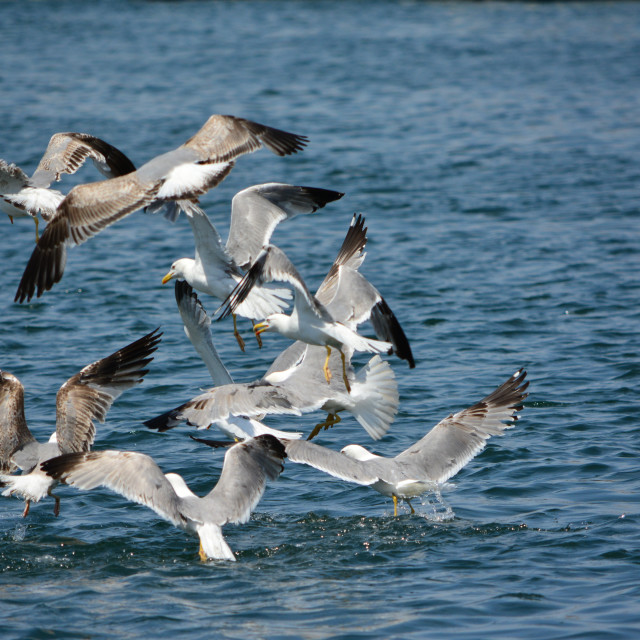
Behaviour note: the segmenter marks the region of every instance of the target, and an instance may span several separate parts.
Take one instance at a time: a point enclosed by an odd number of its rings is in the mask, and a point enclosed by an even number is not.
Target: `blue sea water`
[[[263,151],[241,159],[226,181],[201,201],[225,238],[231,197],[245,186],[275,180],[345,191],[345,197],[316,214],[281,226],[273,236],[315,288],[333,260],[354,211],[365,213],[369,230],[368,254],[362,271],[382,292],[410,338],[418,367],[391,359],[400,386],[400,411],[387,436],[374,443],[351,417],[319,438],[334,449],[354,441],[393,456],[423,435],[437,420],[482,398],[522,365],[529,371],[530,394],[517,427],[495,439],[436,496],[425,496],[415,515],[394,516],[391,502],[380,495],[290,463],[265,494],[250,522],[224,530],[238,562],[199,562],[196,541],[147,510],[106,491],[80,492],[61,486],[62,515],[53,517],[51,500],[35,505],[23,521],[21,501],[3,499],[0,514],[0,624],[3,638],[519,638],[635,638],[640,632],[639,438],[640,270],[640,12],[636,3],[214,2],[3,2],[0,78],[0,157],[33,172],[52,132],[86,131],[115,144],[139,164],[186,141],[212,113],[231,113],[310,136],[307,151],[281,159]],[[19,306],[12,299],[33,245],[33,224],[0,218],[0,367],[17,375],[25,385],[27,418],[35,435],[44,440],[54,428],[55,391],[73,373],[160,325],[165,335],[143,385],[122,395],[98,430],[95,449],[116,448],[147,452],[167,471],[178,471],[198,493],[209,491],[219,475],[222,459],[188,439],[189,429],[151,434],[141,422],[184,401],[209,384],[208,373],[184,335],[172,288],[159,283],[174,259],[194,253],[189,225],[135,213],[71,252],[63,280],[41,298]],[[260,377],[287,340],[269,334],[258,351],[244,322],[249,349],[241,355],[226,323],[213,326],[214,342],[236,380]],[[269,421],[272,426],[309,430],[320,415]],[[62,190],[98,177],[89,166],[60,183]],[[202,297],[210,313],[218,302]]]

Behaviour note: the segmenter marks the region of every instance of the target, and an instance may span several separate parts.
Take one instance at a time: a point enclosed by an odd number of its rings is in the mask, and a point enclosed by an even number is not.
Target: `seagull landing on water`
[[[257,150],[264,146],[277,155],[283,156],[302,151],[308,138],[232,116],[213,115],[194,136],[178,148],[156,157],[129,174],[104,181],[74,187],[60,203],[37,244],[27,264],[14,299],[21,303],[40,296],[61,280],[66,265],[67,249],[81,244],[115,222],[145,206],[173,201],[193,200],[219,184],[231,171],[237,157]]]
[[[223,304],[220,320],[232,313],[243,301],[256,283],[279,281],[289,283],[294,289],[294,309],[290,316],[280,313],[273,314],[254,326],[254,330],[257,335],[267,331],[275,331],[293,340],[298,340],[311,345],[325,346],[327,355],[323,368],[325,379],[329,384],[331,377],[329,363],[332,347],[341,352],[343,380],[346,388],[350,389],[346,371],[346,356],[350,356],[352,351],[362,351],[376,353],[392,353],[393,345],[389,342],[363,337],[343,323],[336,320],[320,301],[312,295],[295,267],[283,251],[273,245],[267,245],[260,254],[242,280]]]
[[[164,474],[152,458],[137,452],[111,450],[68,454],[49,460],[42,465],[42,471],[56,481],[62,481],[84,491],[104,486],[132,501],[150,508],[167,521],[188,532],[197,534],[200,540],[199,554],[202,561],[213,559],[235,561],[235,557],[222,535],[222,526],[228,523],[245,523],[264,493],[267,479],[274,480],[280,475],[286,455],[283,445],[271,435],[262,435],[233,446],[226,452],[221,476],[212,490],[205,497],[198,497],[191,491],[182,477],[174,473]]]
[[[442,420],[421,439],[394,458],[388,458],[374,454],[358,444],[347,445],[340,452],[305,441],[294,440],[284,441],[288,458],[293,462],[306,464],[345,481],[367,486],[393,499],[396,517],[398,499],[404,500],[415,513],[409,500],[435,488],[453,476],[472,459],[483,450],[489,437],[493,435],[502,435],[505,429],[512,428],[519,417],[516,412],[522,410],[528,384],[525,380],[526,372],[520,369],[498,388],[479,402]]]
[[[259,253],[264,245],[268,243],[274,230],[279,223],[299,215],[313,213],[333,201],[340,199],[345,194],[325,189],[276,183],[266,183],[247,188],[235,195],[232,201],[230,231],[225,247],[216,229],[205,212],[192,203],[183,203],[183,208],[193,232],[195,244],[195,257],[177,259],[162,280],[163,285],[173,279],[184,279],[196,290],[223,300],[231,293]],[[234,333],[240,347],[244,352],[244,343],[237,329],[236,314],[250,319],[261,318],[286,308],[292,295],[287,287],[279,289],[255,286],[233,315]]]
[[[17,166],[0,159],[0,209],[8,215],[13,224],[13,217],[33,217],[36,228],[36,242],[38,242],[39,213],[44,221],[50,221],[64,196],[60,191],[49,188],[53,181],[59,181],[62,174],[73,174],[82,166],[87,158],[91,158],[99,172],[109,178],[124,175],[136,169],[128,157],[116,148],[100,139],[85,133],[68,132],[53,134],[35,172],[30,178]]]
[[[56,483],[39,469],[39,464],[62,453],[89,451],[96,433],[94,421],[103,422],[112,403],[126,390],[140,384],[148,371],[143,368],[153,359],[149,356],[156,350],[162,334],[156,330],[107,357],[85,367],[65,383],[59,390],[56,397],[56,430],[47,443],[40,443],[35,440],[26,423],[24,411],[24,388],[16,376],[0,370],[0,472],[0,486],[5,487],[2,496],[18,495],[26,500],[23,516],[28,514],[31,502],[37,502],[49,494],[55,498],[54,515],[59,514],[59,498],[51,493]],[[20,475],[9,475],[18,468],[24,472]]]

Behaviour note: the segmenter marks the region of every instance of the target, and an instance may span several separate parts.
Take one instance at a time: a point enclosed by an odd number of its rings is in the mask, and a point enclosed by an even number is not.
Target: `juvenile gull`
[[[98,138],[84,133],[66,132],[53,134],[35,172],[31,177],[14,164],[9,164],[0,159],[0,209],[8,215],[12,223],[14,217],[33,217],[36,227],[36,243],[38,239],[39,213],[45,221],[50,220],[64,196],[61,192],[49,188],[53,181],[59,181],[62,174],[73,174],[82,166],[87,158],[91,158],[99,171],[108,178],[128,174],[136,169],[128,157],[115,147]]]
[[[107,357],[85,367],[61,386],[56,396],[56,430],[45,444],[36,441],[26,423],[24,409],[24,388],[16,376],[0,370],[0,472],[0,486],[5,487],[2,496],[18,495],[27,500],[23,516],[28,514],[31,501],[37,502],[50,493],[56,483],[39,469],[39,463],[64,453],[89,451],[96,435],[94,421],[103,422],[112,403],[124,391],[141,383],[147,371],[144,367],[153,359],[149,356],[157,349],[161,334],[156,330]],[[55,495],[54,515],[59,514],[59,498]],[[18,468],[22,470],[22,475],[9,475]]]
[[[198,497],[191,491],[182,477],[174,473],[164,474],[152,458],[137,452],[111,450],[66,454],[48,461],[42,465],[43,471],[52,477],[82,490],[89,490],[100,486],[108,488],[130,500],[153,509],[156,513],[179,528],[199,536],[200,542],[199,555],[202,560],[213,559],[236,560],[223,536],[222,528],[226,523],[245,523],[264,493],[267,479],[274,480],[280,475],[286,455],[283,445],[273,436],[262,435],[233,446],[226,452],[222,472],[216,485],[205,497]]]
[[[232,116],[213,115],[194,136],[178,148],[154,158],[132,173],[101,182],[76,186],[60,203],[37,244],[25,269],[14,300],[19,302],[40,296],[62,278],[66,262],[66,249],[81,244],[107,227],[133,212],[154,202],[192,200],[219,184],[232,169],[237,157],[255,151],[264,146],[277,155],[287,155],[302,150],[307,142],[307,138]]]
[[[442,420],[421,439],[394,458],[387,458],[372,453],[360,445],[352,444],[345,447],[340,452],[305,441],[284,441],[288,458],[294,462],[306,464],[345,481],[367,486],[394,500],[394,517],[397,513],[397,499],[402,499],[408,503],[413,514],[410,499],[433,489],[453,476],[485,447],[487,439],[493,435],[502,435],[504,430],[514,426],[519,417],[516,413],[523,408],[522,403],[527,396],[528,382],[524,381],[527,372],[520,369],[503,384],[479,402]]]
[[[183,202],[183,209],[191,226],[195,242],[195,258],[181,258],[173,262],[169,271],[162,280],[163,285],[173,279],[184,279],[195,289],[223,300],[230,294],[264,244],[268,243],[277,224],[296,215],[313,213],[328,203],[340,198],[345,194],[325,189],[276,183],[268,183],[250,187],[236,194],[232,200],[231,223],[228,240],[224,247],[216,229],[205,212],[194,204]],[[252,319],[265,317],[286,307],[291,296],[290,291],[285,288],[254,287],[233,315],[234,333],[242,350],[245,346],[236,326],[236,314]]]

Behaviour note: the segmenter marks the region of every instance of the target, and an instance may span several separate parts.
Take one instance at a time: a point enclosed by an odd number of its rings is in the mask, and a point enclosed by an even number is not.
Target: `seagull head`
[[[162,279],[162,284],[167,284],[171,279],[179,278],[186,279],[185,271],[188,265],[188,259],[182,258],[175,261],[171,266],[170,270]]]

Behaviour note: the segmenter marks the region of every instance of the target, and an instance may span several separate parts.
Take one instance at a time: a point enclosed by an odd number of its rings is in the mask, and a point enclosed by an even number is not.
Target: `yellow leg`
[[[309,435],[307,439],[308,441],[313,439],[323,428],[326,430],[332,427],[336,424],[341,422],[341,417],[335,413],[329,413],[325,421],[317,424]]]
[[[8,216],[11,222],[12,225],[14,222],[13,216],[10,215]]]
[[[254,327],[254,332],[259,348],[262,348],[263,345],[261,337],[259,333],[255,331],[255,327],[256,323],[255,320],[252,320]]]
[[[350,385],[348,381],[346,370],[346,359],[344,353],[340,351],[342,363],[343,375],[343,381],[344,381],[347,392],[350,393],[351,391]]]
[[[325,377],[327,383],[330,383],[331,377],[331,373],[329,369],[329,363],[331,352],[331,348],[327,345],[325,345],[327,352],[327,356],[323,369]]]
[[[39,237],[39,220],[37,216],[35,217],[34,218],[35,224],[36,244],[38,243]]]
[[[243,353],[245,350],[245,344],[237,328],[236,314],[232,314],[233,323],[234,331],[234,336],[235,336],[240,348]]]
[[[202,546],[202,542],[200,540],[199,551],[199,556],[202,561],[205,562],[208,560],[208,557],[204,551]]]
[[[405,498],[405,501],[409,506],[411,510],[411,514],[415,514],[415,511],[412,505],[409,500]]]
[[[394,508],[394,517],[397,517],[397,498],[394,494],[392,497],[393,498]]]
[[[28,514],[30,509],[30,505],[31,501],[28,499],[27,498],[25,508],[23,512],[22,517],[25,518]]]

